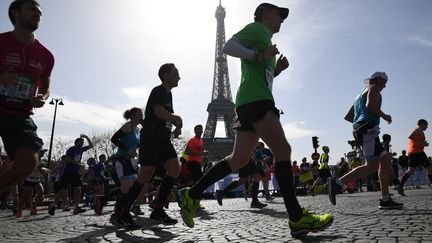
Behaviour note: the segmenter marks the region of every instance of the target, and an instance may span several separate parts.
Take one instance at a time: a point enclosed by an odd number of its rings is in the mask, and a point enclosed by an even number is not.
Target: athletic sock
[[[258,196],[259,186],[259,182],[255,182],[255,180],[252,184],[252,201],[254,202],[258,202]]]
[[[159,194],[156,201],[155,208],[162,208],[165,204],[168,199],[169,194],[170,194],[175,183],[175,179],[167,175],[163,178],[163,179],[160,186]]]
[[[284,200],[285,206],[291,220],[294,221],[298,221],[302,216],[302,209],[297,200],[294,190],[294,183],[292,174],[291,169],[291,161],[276,161],[275,164],[275,174],[282,196]]]
[[[382,195],[382,201],[387,202],[389,199],[390,201],[391,196],[389,195]]]
[[[403,187],[405,183],[409,177],[410,175],[407,173],[406,172],[402,178],[401,183],[399,185],[400,188],[404,188]]]
[[[201,197],[202,192],[215,183],[221,179],[225,177],[231,173],[232,171],[227,161],[228,160],[222,160],[222,161],[218,163],[207,172],[197,183],[192,186],[189,192],[190,197],[197,199],[200,199]]]
[[[129,190],[126,196],[128,201],[126,205],[128,209],[130,209],[137,198],[143,186],[143,184],[142,184],[136,180],[135,181]]]
[[[239,186],[239,184],[238,180],[236,181],[234,181],[229,184],[222,192],[225,196],[226,194],[227,193],[233,190]]]

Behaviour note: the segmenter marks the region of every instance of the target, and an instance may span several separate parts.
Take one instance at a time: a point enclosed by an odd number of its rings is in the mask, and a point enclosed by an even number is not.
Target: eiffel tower
[[[232,127],[234,122],[235,115],[230,86],[228,71],[227,58],[223,51],[223,47],[226,41],[225,38],[225,34],[224,19],[226,14],[225,10],[221,5],[221,1],[219,1],[219,5],[216,10],[215,16],[217,20],[217,25],[214,72],[213,87],[211,101],[208,105],[207,112],[209,113],[203,137],[204,145],[207,150],[209,150],[209,159],[221,159],[231,153],[234,142],[235,133]],[[215,138],[216,127],[218,121],[224,121],[226,138]]]

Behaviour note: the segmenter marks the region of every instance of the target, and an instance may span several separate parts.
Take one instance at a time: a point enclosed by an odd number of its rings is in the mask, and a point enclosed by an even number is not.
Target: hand
[[[203,150],[202,155],[202,156],[206,156],[210,153],[206,150]]]
[[[178,138],[181,134],[181,128],[180,127],[176,127],[173,132],[174,138]]]
[[[17,85],[19,80],[17,74],[7,72],[0,75],[0,85]]]
[[[182,126],[182,120],[180,116],[174,115],[173,116],[172,123],[173,123],[175,127],[176,125],[176,128],[181,128]]]
[[[278,59],[276,65],[275,70],[275,74],[278,75],[283,71],[288,68],[289,64],[289,63],[286,57],[281,54]]]
[[[263,51],[261,55],[262,55],[262,61],[265,61],[269,59],[277,54],[279,54],[279,52],[276,46],[276,44],[274,45],[272,45],[268,47]]]
[[[137,153],[136,154],[136,150],[132,149],[129,149],[127,153],[130,158],[132,158],[136,157]]]
[[[37,94],[37,96],[32,98],[31,101],[32,106],[36,108],[38,108],[43,107],[45,103],[45,99],[43,95],[44,94]]]
[[[384,114],[382,118],[386,121],[387,121],[388,124],[391,124],[392,120],[392,117],[390,115]]]

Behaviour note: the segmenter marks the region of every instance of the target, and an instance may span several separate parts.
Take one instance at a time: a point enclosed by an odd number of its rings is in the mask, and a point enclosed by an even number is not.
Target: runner
[[[209,172],[190,188],[185,188],[179,191],[182,205],[181,212],[183,220],[188,227],[194,227],[195,223],[193,219],[202,194],[207,188],[231,173],[247,164],[250,157],[253,153],[260,138],[269,146],[273,153],[275,161],[275,175],[289,215],[289,225],[291,229],[291,234],[295,237],[301,237],[312,231],[319,231],[331,225],[334,216],[328,214],[320,215],[309,212],[300,206],[295,195],[291,170],[291,148],[286,139],[279,118],[279,111],[275,106],[272,91],[273,78],[289,67],[288,60],[281,54],[276,62],[275,56],[279,53],[278,48],[270,42],[273,34],[279,32],[281,24],[288,16],[288,8],[280,8],[272,4],[264,3],[258,6],[255,12],[255,22],[248,25],[229,40],[224,47],[224,53],[232,56],[241,58],[242,76],[235,103],[237,118],[235,126],[237,130],[234,147],[232,154],[215,165]]]
[[[131,225],[136,225],[129,216],[130,207],[136,199],[145,183],[149,183],[156,169],[157,165],[165,166],[166,173],[161,183],[159,192],[154,209],[150,216],[151,219],[158,220],[165,224],[175,224],[179,221],[168,216],[164,209],[166,203],[178,176],[180,169],[179,163],[176,152],[171,142],[171,137],[177,138],[181,134],[182,120],[180,116],[174,114],[171,90],[178,85],[180,79],[178,70],[173,63],[167,63],[160,67],[158,74],[162,84],[153,88],[149,96],[145,112],[145,118],[141,124],[143,126],[140,136],[139,163],[141,165],[138,178],[134,183],[127,194],[120,199],[121,214],[119,219],[127,221]],[[172,131],[172,125],[176,127]]]
[[[62,174],[60,184],[60,188],[66,189],[67,191],[70,185],[73,191],[74,207],[73,215],[85,212],[86,210],[81,208],[79,205],[81,201],[82,184],[81,177],[81,172],[86,167],[81,163],[82,156],[84,152],[90,149],[94,146],[92,142],[88,136],[82,133],[79,138],[75,139],[74,145],[67,150],[65,159],[66,163]],[[48,211],[50,215],[55,215],[55,205],[50,203]],[[86,139],[88,144],[87,146],[84,146],[84,139]]]
[[[330,150],[328,146],[323,146],[322,149],[324,153],[320,155],[320,163],[318,171],[318,177],[314,182],[310,190],[311,195],[314,196],[314,195],[319,192],[315,192],[315,187],[326,182],[329,177],[331,177],[331,173],[329,169],[329,165],[328,165],[330,157],[329,154]]]
[[[403,187],[408,178],[413,174],[418,167],[422,168],[426,168],[428,172],[428,177],[432,183],[432,168],[431,164],[424,151],[424,147],[430,146],[426,140],[424,132],[428,127],[428,123],[425,119],[421,119],[417,121],[417,126],[410,135],[409,138],[408,154],[409,158],[409,165],[408,169],[404,174],[402,178],[401,182],[398,187],[398,193],[403,196],[406,196],[404,192],[404,188]]]
[[[121,220],[119,217],[121,209],[119,199],[128,193],[130,188],[138,176],[137,170],[133,165],[131,159],[137,157],[137,150],[140,144],[140,140],[139,136],[138,127],[143,118],[143,114],[140,108],[135,107],[124,112],[123,117],[128,121],[111,137],[111,142],[118,147],[116,154],[112,157],[112,161],[115,174],[114,178],[118,178],[118,182],[120,183],[120,188],[122,196],[119,197],[115,205],[114,213],[111,215],[110,222],[116,225],[128,227],[130,226],[135,227],[135,225],[128,225],[131,221],[130,216],[126,215],[127,216],[126,220]]]
[[[379,129],[380,118],[382,118],[390,124],[392,120],[391,116],[385,113],[381,109],[382,97],[381,92],[386,86],[388,78],[385,72],[375,72],[365,82],[367,86],[356,99],[344,119],[353,124],[353,135],[358,145],[362,148],[365,160],[365,164],[357,167],[341,178],[328,178],[328,193],[331,204],[336,205],[336,195],[342,191],[349,181],[359,179],[376,172],[378,170],[382,199],[379,200],[379,209],[388,209],[401,208],[404,204],[393,201],[389,192],[389,183],[391,179],[391,154],[386,152],[379,140],[379,136],[380,128]]]
[[[194,130],[195,136],[189,139],[189,140],[186,146],[185,153],[188,156],[187,167],[191,173],[193,178],[193,182],[195,183],[203,176],[202,167],[202,162],[203,156],[207,156],[208,152],[207,150],[204,150],[204,146],[203,141],[201,137],[203,133],[203,126],[201,125],[195,125]]]
[[[54,63],[54,58],[51,52],[36,39],[34,32],[38,29],[42,14],[39,4],[34,0],[14,0],[9,7],[9,17],[14,27],[13,31],[0,34],[0,120],[2,124],[0,128],[0,137],[2,138],[7,155],[14,163],[13,167],[0,173],[0,192],[7,190],[30,175],[34,170],[39,160],[38,153],[44,143],[36,133],[37,127],[30,116],[33,112],[33,108],[43,107],[50,92],[50,78]]]

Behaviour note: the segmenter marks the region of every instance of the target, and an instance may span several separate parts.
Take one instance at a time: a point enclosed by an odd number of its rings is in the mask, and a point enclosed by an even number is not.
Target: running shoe
[[[131,209],[131,211],[135,216],[144,215],[144,212],[141,210],[140,205],[136,204],[138,205],[134,205]]]
[[[379,209],[401,209],[403,207],[403,203],[399,203],[392,200],[392,198],[388,199],[390,200],[384,201],[380,199],[379,202]]]
[[[100,216],[101,214],[102,216],[102,208],[100,207],[96,207],[94,210],[96,215]]]
[[[318,214],[311,212],[310,213],[307,209],[303,209],[302,216],[299,220],[295,222],[290,219],[289,222],[289,226],[291,231],[291,235],[295,238],[300,238],[306,236],[307,233],[320,231],[330,226],[335,218],[330,214]]]
[[[336,182],[336,178],[332,177],[329,177],[328,180],[327,184],[328,186],[328,192],[329,198],[332,204],[335,205],[336,205],[336,195],[340,193],[341,193],[342,187]]]
[[[162,208],[158,209],[156,209],[150,214],[150,218],[156,220],[160,221],[165,224],[169,225],[173,225],[179,222],[177,221],[179,220],[174,219],[167,215],[164,209]]]
[[[126,229],[133,230],[141,228],[141,226],[135,223],[131,215],[128,210],[129,209],[123,209],[118,218],[121,222],[123,228],[124,227]]]
[[[52,202],[48,207],[48,211],[49,215],[55,215],[55,206]]]
[[[217,190],[216,193],[216,199],[219,205],[222,206],[223,204],[222,205],[223,197],[223,192],[221,190]]]
[[[123,222],[120,219],[118,214],[114,212],[110,217],[109,222],[114,225],[119,227],[123,226]]]
[[[62,211],[67,212],[71,210],[68,205],[67,203],[63,203],[61,207],[62,207]]]
[[[22,210],[17,210],[15,214],[15,215],[17,218],[21,218],[22,216]]]
[[[32,207],[30,210],[30,215],[37,215],[38,214],[37,211],[37,207]]]
[[[404,188],[399,186],[397,190],[398,192],[401,196],[406,196],[406,194],[404,192]]]
[[[251,206],[251,208],[263,208],[267,206],[267,204],[262,203],[258,201],[252,201]]]
[[[200,201],[200,200],[190,197],[189,193],[190,189],[189,187],[186,187],[182,189],[177,192],[180,193],[179,197],[181,205],[181,215],[184,222],[188,227],[193,228],[195,224],[194,219],[195,213],[199,205]]]
[[[266,201],[269,202],[273,201],[274,199],[274,197],[269,194],[266,196]]]
[[[82,207],[75,207],[73,213],[73,215],[75,215],[86,212],[86,210],[81,208]]]

